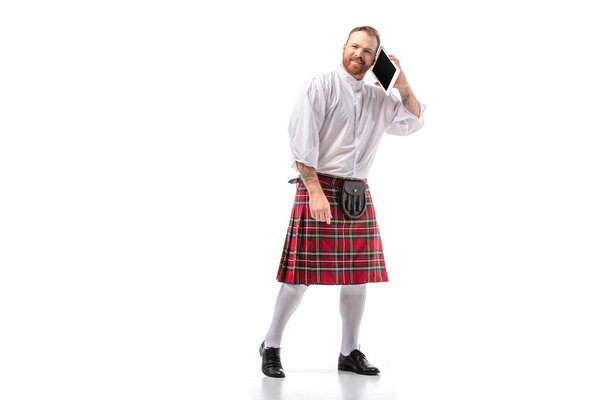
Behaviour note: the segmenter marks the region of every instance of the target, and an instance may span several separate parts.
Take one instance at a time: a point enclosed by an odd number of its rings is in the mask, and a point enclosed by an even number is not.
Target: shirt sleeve
[[[398,136],[406,136],[411,134],[422,128],[424,124],[423,116],[426,108],[426,104],[420,103],[420,116],[417,117],[405,108],[401,100],[397,98],[394,94],[390,94],[389,98],[386,101],[386,116],[387,124],[385,130],[386,133]]]
[[[288,128],[290,140],[291,155],[292,163],[291,167],[297,170],[296,161],[317,169],[319,152],[319,132],[322,126],[324,119],[326,107],[326,99],[322,84],[319,79],[313,78],[309,83],[306,88],[300,91],[290,117]]]

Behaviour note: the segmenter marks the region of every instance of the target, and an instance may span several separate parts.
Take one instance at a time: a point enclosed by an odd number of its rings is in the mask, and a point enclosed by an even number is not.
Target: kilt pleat
[[[310,212],[308,191],[300,178],[296,184],[296,191],[277,276],[277,281],[294,284],[332,284],[336,285],[359,284],[370,282],[384,282],[388,280],[381,240],[372,199],[366,179],[363,179],[367,189],[366,193],[367,199],[365,213],[358,219],[350,219],[343,212],[337,201],[343,178],[319,173],[318,178],[324,193],[330,203],[332,214],[331,224],[313,219]]]

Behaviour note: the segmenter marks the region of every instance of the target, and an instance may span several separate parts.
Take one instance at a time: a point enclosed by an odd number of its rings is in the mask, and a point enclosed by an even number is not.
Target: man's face
[[[377,39],[371,36],[367,33],[363,31],[358,31],[351,34],[343,49],[343,58],[342,63],[347,72],[357,79],[362,79],[374,62],[377,49]]]

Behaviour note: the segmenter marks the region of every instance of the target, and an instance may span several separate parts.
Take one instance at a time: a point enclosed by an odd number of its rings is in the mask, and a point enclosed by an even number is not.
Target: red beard
[[[343,64],[345,68],[350,74],[355,75],[361,75],[367,72],[369,68],[361,57],[353,57],[349,56],[343,58]],[[353,61],[359,62],[358,64],[351,62]]]

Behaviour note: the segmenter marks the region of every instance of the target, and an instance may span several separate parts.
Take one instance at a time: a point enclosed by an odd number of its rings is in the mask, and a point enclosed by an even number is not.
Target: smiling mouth
[[[356,60],[352,60],[350,61],[358,65],[364,65],[364,62],[361,62]]]

